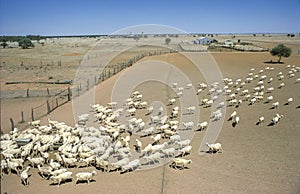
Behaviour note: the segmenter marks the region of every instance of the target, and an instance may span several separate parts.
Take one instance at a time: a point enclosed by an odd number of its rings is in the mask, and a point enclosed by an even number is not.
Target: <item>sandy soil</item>
[[[269,53],[213,53],[212,55],[217,63],[224,77],[237,78],[245,78],[251,67],[255,68],[257,72],[267,66],[276,68],[273,72],[266,72],[265,74],[274,78],[274,82],[270,84],[276,88],[273,94],[275,100],[281,102],[278,110],[270,110],[270,104],[259,103],[249,106],[245,103],[236,111],[241,118],[240,124],[235,128],[231,127],[231,122],[225,121],[220,135],[217,141],[223,144],[224,153],[212,155],[208,154],[199,156],[198,151],[200,143],[206,132],[196,132],[192,142],[193,149],[191,155],[186,157],[194,161],[186,170],[174,170],[167,165],[148,170],[142,170],[120,175],[118,172],[106,173],[102,174],[99,170],[94,182],[89,185],[83,184],[75,185],[74,181],[64,184],[60,187],[54,186],[49,186],[50,181],[41,179],[35,168],[30,171],[32,175],[29,179],[30,184],[27,188],[20,184],[20,178],[15,175],[5,175],[1,181],[1,192],[16,193],[124,193],[162,193],[162,178],[164,174],[163,193],[300,193],[300,155],[298,151],[300,146],[299,107],[300,85],[294,83],[299,74],[298,72],[294,78],[284,78],[285,87],[281,89],[276,89],[280,82],[276,78],[277,73],[281,71],[286,75],[285,64],[299,65],[300,59],[299,55],[294,55],[286,60],[284,65],[262,63],[271,59]],[[150,57],[146,59],[166,61],[176,66],[189,76],[194,84],[204,79],[196,73],[195,69],[188,60],[178,54],[167,55]],[[103,103],[109,102],[113,85],[121,74],[117,74],[96,87],[96,102]],[[70,125],[74,123],[72,111],[72,103],[68,103],[49,115],[50,118],[65,122]],[[158,84],[148,88],[149,82],[136,88],[144,92],[153,93],[149,100],[159,97],[164,103],[167,99],[164,92],[155,88],[165,88]],[[285,116],[277,126],[268,127],[269,121],[277,112]],[[201,108],[200,120],[208,119],[211,109]],[[259,116],[265,116],[266,122],[259,126],[255,125]],[[287,106],[283,105],[289,97],[294,97],[294,103]],[[226,120],[235,108],[227,107]],[[204,69],[207,63],[203,61],[200,54],[198,60]],[[251,90],[256,85],[256,81],[246,86]],[[89,170],[85,169],[69,169],[74,172]],[[199,95],[199,99],[207,97],[206,93]],[[46,123],[46,117],[41,121]],[[126,74],[127,69],[122,72]]]

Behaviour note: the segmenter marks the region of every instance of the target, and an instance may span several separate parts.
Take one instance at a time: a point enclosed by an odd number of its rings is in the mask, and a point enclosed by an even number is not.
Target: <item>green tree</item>
[[[6,39],[3,39],[2,43],[0,45],[1,46],[4,48],[6,48],[8,46],[7,41]]]
[[[19,46],[23,49],[26,49],[30,47],[34,47],[34,45],[29,38],[22,38],[19,40],[18,41]]]
[[[165,40],[165,44],[169,44],[171,41],[172,40],[168,37],[166,37]]]
[[[277,62],[280,63],[281,57],[289,57],[291,54],[292,50],[284,45],[283,44],[279,44],[270,51],[271,55],[276,56],[280,57],[279,58]]]

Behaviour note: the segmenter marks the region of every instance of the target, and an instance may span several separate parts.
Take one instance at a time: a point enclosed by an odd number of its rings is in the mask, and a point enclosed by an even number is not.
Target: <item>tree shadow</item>
[[[263,63],[268,64],[284,64],[284,62],[280,61],[281,62],[271,60],[270,61],[266,61]]]

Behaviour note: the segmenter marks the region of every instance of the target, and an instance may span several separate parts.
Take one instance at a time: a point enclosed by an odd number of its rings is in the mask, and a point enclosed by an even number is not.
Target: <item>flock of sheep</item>
[[[110,102],[105,106],[97,104],[91,106],[94,122],[97,123],[97,127],[86,126],[86,122],[90,119],[88,114],[79,115],[78,124],[73,127],[69,126],[64,123],[48,119],[48,125],[42,125],[39,120],[31,122],[28,129],[21,131],[17,129],[1,136],[1,179],[4,173],[10,174],[14,173],[18,175],[25,186],[29,184],[29,177],[28,173],[31,168],[36,168],[42,178],[52,180],[51,184],[61,184],[76,177],[75,185],[82,182],[89,183],[97,173],[96,169],[105,172],[113,172],[118,171],[125,173],[146,167],[150,167],[161,164],[167,159],[173,169],[185,169],[192,161],[183,157],[192,153],[191,139],[182,139],[182,131],[203,131],[209,126],[209,121],[203,121],[199,123],[190,122],[179,122],[180,112],[186,112],[187,116],[195,114],[196,106],[184,107],[183,111],[176,105],[186,90],[195,88],[200,98],[209,94],[210,98],[201,98],[201,107],[211,107],[215,103],[219,104],[211,116],[211,122],[217,122],[226,115],[220,110],[226,105],[235,107],[228,120],[232,122],[232,126],[236,127],[239,123],[241,118],[237,113],[240,106],[246,102],[250,107],[255,103],[263,102],[272,104],[271,108],[276,109],[281,104],[272,97],[272,91],[284,87],[284,79],[293,79],[300,69],[299,67],[287,65],[287,73],[279,72],[276,77],[268,77],[267,73],[275,68],[267,67],[257,72],[252,68],[244,80],[240,79],[234,80],[227,78],[223,79],[223,87],[217,82],[210,84],[200,83],[196,86],[189,84],[181,88],[175,82],[171,85],[176,92],[174,98],[169,99],[168,106],[172,110],[167,114],[163,115],[164,107],[156,109],[143,100],[143,94],[137,91],[132,92],[131,96],[121,105],[115,102]],[[221,143],[206,143],[209,153],[223,153]],[[96,168],[90,172],[82,171],[73,176],[72,168],[84,169],[92,166]],[[278,113],[270,120],[270,125],[277,125],[283,116]],[[137,117],[142,109],[146,109],[146,116],[149,117],[149,122]],[[18,145],[17,140],[30,139],[31,141],[24,145]],[[262,124],[266,119],[262,116],[258,118],[257,125]],[[277,79],[282,82],[277,86],[272,85],[273,79]],[[228,101],[220,101],[219,97],[226,95]],[[293,103],[293,98],[289,98],[285,103],[289,104]],[[251,82],[257,83],[254,88],[248,87]],[[294,83],[300,83],[299,77]],[[121,122],[122,117],[125,121]]]

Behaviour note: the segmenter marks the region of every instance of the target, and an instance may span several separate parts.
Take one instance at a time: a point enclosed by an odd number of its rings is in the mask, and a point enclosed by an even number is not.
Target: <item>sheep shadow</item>
[[[286,106],[290,104],[287,102],[283,105]]]
[[[259,121],[256,123],[257,126],[261,124]]]
[[[184,167],[176,168],[176,165],[174,165],[170,164],[169,167],[176,170],[182,170],[189,169],[189,167],[185,166],[187,167]]]
[[[49,186],[54,186],[55,185],[59,186],[62,184],[64,184],[72,182],[72,179],[68,179],[66,180],[62,180],[60,183],[61,184],[59,185],[59,183],[53,183],[55,182],[50,183]]]
[[[280,61],[281,62],[271,60],[269,61],[264,61],[265,64],[284,64],[284,62]]]
[[[218,153],[219,152],[215,150],[211,151],[207,150],[208,151],[201,150],[200,153],[213,154],[214,154]]]
[[[269,110],[274,110],[275,108],[276,107],[273,107],[269,108]]]
[[[267,125],[268,127],[276,125],[272,122]]]
[[[300,108],[300,107],[300,105],[295,108],[298,109]]]
[[[96,180],[92,179],[89,181],[90,182],[88,183],[88,181],[84,180],[77,180],[75,183],[75,187],[77,184],[84,183],[88,184],[91,183],[92,182],[96,182]]]
[[[233,126],[235,128],[237,125],[237,123],[233,122],[232,124],[232,128]]]

